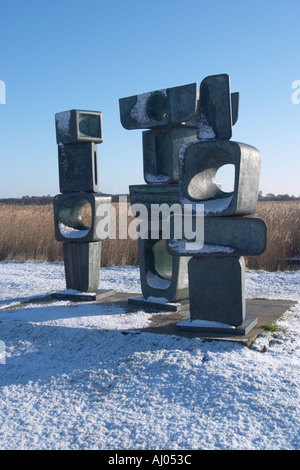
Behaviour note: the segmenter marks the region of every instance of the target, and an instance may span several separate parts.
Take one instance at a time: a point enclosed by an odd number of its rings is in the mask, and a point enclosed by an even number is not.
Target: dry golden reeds
[[[20,261],[31,260],[53,262],[63,261],[62,250],[62,243],[56,242],[54,234],[54,227],[53,208],[51,204],[45,205],[22,205],[16,204],[10,205],[0,204],[0,261],[7,260],[16,260]],[[271,271],[288,269],[289,265],[287,259],[296,256],[300,256],[300,201],[263,201],[258,203],[257,216],[265,220],[268,228],[268,238],[266,252],[259,256],[246,258],[247,268],[252,269],[262,269]],[[101,266],[119,266],[138,265],[138,254],[137,241],[130,239],[116,239],[104,240],[102,244]],[[119,232],[118,219],[119,204],[113,204],[116,212],[116,235]],[[88,226],[90,214],[83,211],[82,216],[84,221]],[[132,217],[128,217],[128,222],[132,221]]]
[[[16,204],[10,205],[0,204],[0,260],[12,260],[23,261],[27,260],[46,261],[53,262],[62,260],[62,248],[60,243],[56,242],[54,235],[53,210],[51,205],[22,205]]]
[[[246,259],[248,269],[263,269],[269,271],[284,270],[289,268],[290,264],[289,258],[300,257],[300,201],[263,201],[258,203],[258,208],[256,216],[261,218],[267,223],[267,247],[264,253],[259,256],[248,257]]]
[[[9,260],[15,260],[20,261],[31,260],[51,262],[59,262],[63,260],[62,247],[62,243],[55,241],[54,226],[53,205],[27,205],[11,204],[13,205],[0,204],[0,261]],[[101,266],[138,265],[138,258],[137,241],[129,239],[125,240],[113,239],[115,240],[106,240],[102,243]],[[82,215],[82,220],[88,227],[91,215],[88,204],[83,208]],[[117,228],[116,233],[118,233],[118,204],[113,204],[117,215],[116,224]]]

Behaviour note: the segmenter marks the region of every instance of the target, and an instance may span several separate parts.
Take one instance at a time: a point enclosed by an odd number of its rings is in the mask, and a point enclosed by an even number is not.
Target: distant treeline
[[[0,199],[0,204],[7,204],[30,205],[45,205],[53,203],[53,197],[49,195],[47,196],[24,196],[21,198],[6,198]],[[258,197],[258,201],[295,201],[300,200],[300,195],[297,197],[293,195],[291,196],[287,194],[282,194],[276,195],[269,193],[263,196],[260,190]],[[127,201],[130,202],[130,196],[127,194],[120,194],[116,195],[104,194],[111,197],[113,203],[119,202],[119,196],[127,197]]]
[[[53,200],[53,196],[24,196],[21,198],[6,198],[0,199],[0,203],[3,204],[9,204],[28,205],[43,205],[52,204]]]
[[[49,195],[47,196],[24,196],[21,198],[4,198],[0,199],[0,204],[8,204],[29,205],[45,205],[52,204],[53,202],[53,197]],[[130,199],[129,195],[124,194],[120,195],[114,195],[104,194],[112,197],[112,202],[119,202],[119,196],[127,196],[127,199],[129,203]]]
[[[287,194],[283,194],[275,195],[271,193],[269,193],[264,196],[263,196],[261,192],[259,192],[258,199],[260,201],[285,201],[296,200],[300,200],[300,195],[297,197],[293,195],[291,196]]]

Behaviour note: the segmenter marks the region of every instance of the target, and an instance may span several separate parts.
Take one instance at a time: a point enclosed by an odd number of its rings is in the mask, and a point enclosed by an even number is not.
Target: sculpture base
[[[244,321],[241,325],[237,326],[232,326],[228,324],[218,322],[202,320],[192,320],[188,319],[176,324],[176,329],[183,331],[199,333],[209,333],[221,335],[240,336],[245,336],[256,326],[257,322],[257,318],[250,317],[246,317]]]
[[[128,299],[128,304],[133,306],[140,307],[144,309],[149,309],[159,311],[174,312],[178,312],[182,310],[187,310],[189,307],[189,300],[184,300],[177,302],[169,302],[165,299],[161,298],[150,297],[146,299],[147,298],[141,297],[137,297]]]
[[[66,289],[68,290],[57,292],[52,294],[52,299],[59,300],[68,300],[72,301],[79,302],[98,301],[115,294],[115,290],[107,290],[101,289],[94,293],[90,292],[83,292],[70,289]]]

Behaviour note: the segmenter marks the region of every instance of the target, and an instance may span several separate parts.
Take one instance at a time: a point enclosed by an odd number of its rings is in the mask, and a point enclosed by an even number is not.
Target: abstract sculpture
[[[109,227],[109,217],[111,198],[107,196],[98,194],[97,153],[97,144],[102,142],[102,114],[100,112],[72,110],[55,114],[58,151],[60,192],[63,193],[54,197],[54,213],[55,235],[57,241],[63,242],[63,250],[67,290],[71,290],[86,294],[81,297],[85,300],[95,300],[112,294],[113,291],[98,290],[101,261],[101,249],[102,241],[109,236],[109,232],[103,230],[103,219]],[[91,219],[89,227],[82,222],[83,208],[87,204],[90,209]]]
[[[197,208],[201,205],[204,210],[204,239],[202,245],[182,236],[179,240],[174,234],[174,226],[178,215],[170,214],[171,232],[168,240],[139,240],[139,249],[142,291],[144,296],[165,297],[170,302],[190,298],[190,323],[179,324],[178,328],[206,331],[218,329],[224,333],[245,334],[256,324],[256,318],[246,318],[245,283],[245,270],[244,255],[258,255],[266,249],[266,226],[263,220],[249,216],[255,214],[257,206],[261,157],[257,149],[249,145],[231,141],[232,129],[238,118],[239,94],[230,92],[230,82],[227,74],[206,77],[201,83],[198,96],[196,84],[141,95],[120,100],[121,123],[126,129],[151,128],[143,136],[144,174],[147,185],[130,186],[131,203],[143,203],[148,205],[165,202],[171,204],[179,202],[182,208],[188,204],[193,224],[198,217]],[[225,192],[216,184],[215,177],[219,168],[227,164],[234,164],[235,174],[233,191]]]

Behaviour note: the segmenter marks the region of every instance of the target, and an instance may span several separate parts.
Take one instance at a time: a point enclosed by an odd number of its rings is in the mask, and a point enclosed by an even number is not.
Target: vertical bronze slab
[[[190,312],[191,320],[202,320],[218,322],[236,326],[241,325],[245,318],[246,313],[245,292],[245,265],[243,257],[211,257],[207,258],[192,258],[188,263],[189,277],[190,301]]]
[[[99,283],[101,262],[101,242],[79,243],[63,243],[63,248],[65,271],[66,283],[67,289],[71,289],[84,292],[97,292]]]
[[[232,125],[231,100],[229,76],[226,74],[219,74],[221,75],[208,76],[202,81],[200,87],[199,111],[198,137],[200,140],[205,139],[222,139],[229,140],[232,135]]]

